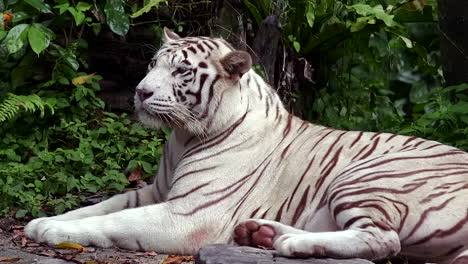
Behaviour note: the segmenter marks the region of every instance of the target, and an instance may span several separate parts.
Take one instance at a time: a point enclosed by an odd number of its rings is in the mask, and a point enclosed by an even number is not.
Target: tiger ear
[[[167,43],[181,39],[181,37],[177,34],[172,31],[166,27],[164,27],[164,33],[162,39],[163,39],[163,43]]]
[[[229,53],[223,57],[220,61],[223,68],[230,76],[230,78],[236,81],[240,79],[242,75],[249,71],[252,65],[252,60],[250,54],[244,51],[240,51],[236,50]]]

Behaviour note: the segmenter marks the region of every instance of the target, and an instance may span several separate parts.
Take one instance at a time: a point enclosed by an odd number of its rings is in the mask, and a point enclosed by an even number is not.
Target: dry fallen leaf
[[[25,247],[26,246],[28,241],[26,237],[22,237],[21,242],[21,247]]]
[[[24,231],[16,230],[13,231],[13,232],[15,235],[24,237],[25,235]]]
[[[53,257],[57,256],[58,253],[54,251],[50,250],[44,250],[40,251],[34,251],[34,253],[40,255],[44,256]]]
[[[136,255],[139,256],[155,256],[159,254],[154,251],[150,251],[152,252],[137,252]]]
[[[166,259],[165,258],[161,264],[179,264],[183,262],[193,261],[194,259],[194,257],[192,256],[185,256],[169,255]]]
[[[80,76],[72,79],[72,83],[75,85],[83,84],[89,79],[95,75],[95,73],[87,75],[83,76]]]
[[[142,169],[140,168],[136,168],[130,175],[127,180],[131,182],[139,180],[141,178],[142,174]]]
[[[58,258],[70,261],[71,259],[72,261],[75,257],[75,256],[70,254],[67,254],[63,255],[59,255],[55,257]]]
[[[20,258],[16,258],[4,257],[0,257],[0,262],[16,262],[20,260]]]
[[[38,243],[33,243],[35,242],[31,243],[27,243],[26,246],[27,247],[38,247],[41,245]]]
[[[81,245],[69,242],[63,242],[54,246],[56,247],[54,248],[65,249],[73,249],[77,251],[77,253],[80,253],[86,251],[86,248]]]

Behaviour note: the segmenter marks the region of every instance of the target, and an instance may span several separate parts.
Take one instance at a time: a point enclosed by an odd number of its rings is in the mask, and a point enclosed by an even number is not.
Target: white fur
[[[201,246],[211,243],[232,243],[231,233],[238,223],[253,217],[257,223],[270,225],[275,229],[274,248],[285,255],[303,254],[313,256],[326,252],[327,256],[343,258],[359,257],[374,259],[400,254],[413,258],[448,263],[468,247],[468,222],[451,235],[436,236],[419,245],[415,243],[434,232],[448,230],[467,217],[468,189],[461,187],[468,182],[468,154],[437,142],[382,133],[345,132],[311,124],[289,114],[283,106],[277,94],[251,69],[238,81],[222,69],[221,58],[233,51],[222,40],[213,39],[220,46],[209,52],[190,53],[189,60],[194,67],[204,61],[208,68],[198,68],[194,81],[183,90],[189,103],[196,104],[196,97],[185,92],[201,90],[201,103],[192,107],[176,100],[172,87],[183,80],[182,74],[172,75],[183,59],[183,50],[187,51],[186,41],[208,41],[200,38],[173,39],[155,56],[156,64],[136,88],[150,90],[155,93],[143,103],[136,95],[135,104],[141,122],[151,127],[171,126],[174,132],[166,145],[155,183],[140,190],[115,196],[99,204],[83,208],[58,216],[33,220],[25,228],[26,235],[40,242],[55,244],[65,241],[102,247],[116,246],[138,250],[153,250],[167,253],[194,254]],[[163,122],[154,115],[169,112],[173,115],[173,123]],[[208,74],[204,87],[199,87],[202,73]],[[182,43],[166,53],[170,43]],[[210,101],[209,93],[211,83],[214,92]],[[354,217],[366,217],[351,222]],[[207,118],[200,118],[207,111]],[[451,254],[443,255],[454,248]]]

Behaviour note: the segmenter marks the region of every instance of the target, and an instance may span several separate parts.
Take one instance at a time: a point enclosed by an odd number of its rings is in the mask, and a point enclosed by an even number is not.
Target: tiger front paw
[[[25,232],[26,236],[40,243],[45,243],[52,246],[65,242],[70,242],[85,246],[92,245],[105,248],[112,246],[112,242],[103,236],[99,230],[87,227],[80,224],[79,221],[59,221],[48,218],[39,218],[30,222],[25,228]]]
[[[47,221],[51,219],[48,217],[40,217],[42,218],[38,218],[34,219],[27,224],[24,229],[25,235],[29,238],[38,241],[39,232],[39,228],[44,221]]]

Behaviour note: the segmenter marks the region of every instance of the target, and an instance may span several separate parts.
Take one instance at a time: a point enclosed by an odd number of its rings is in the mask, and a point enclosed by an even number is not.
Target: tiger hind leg
[[[290,226],[285,225],[278,222],[260,219],[253,219],[241,223],[235,228],[234,233],[234,239],[237,244],[244,246],[251,246],[258,247],[266,249],[273,249],[273,245],[274,239],[286,233],[291,234],[303,234],[309,232],[297,229]]]
[[[235,230],[234,235],[235,241],[239,244],[277,250],[281,254],[286,256],[305,257],[318,257],[351,258],[380,259],[398,254],[401,248],[398,234],[392,230],[385,230],[381,229],[375,225],[371,224],[364,228],[350,228],[345,230],[333,232],[309,232],[291,227],[278,222],[258,219],[250,219],[238,225]]]

